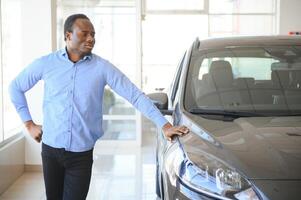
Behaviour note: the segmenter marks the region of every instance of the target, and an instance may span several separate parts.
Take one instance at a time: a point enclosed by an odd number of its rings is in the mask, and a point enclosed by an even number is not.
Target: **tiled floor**
[[[32,199],[33,200],[37,200],[46,199],[45,197],[44,184],[42,176],[42,173],[38,173],[34,172],[36,173],[24,173],[7,191],[3,193],[0,197],[1,200],[19,200],[24,199],[28,200]]]
[[[143,137],[143,143],[142,148],[126,148],[114,149],[104,152],[100,149],[94,149],[94,157],[93,174],[87,199],[92,200],[156,200],[155,187],[155,135],[151,133],[146,133]],[[46,199],[43,178],[41,173],[26,172],[5,192],[0,196],[0,200],[42,200]]]

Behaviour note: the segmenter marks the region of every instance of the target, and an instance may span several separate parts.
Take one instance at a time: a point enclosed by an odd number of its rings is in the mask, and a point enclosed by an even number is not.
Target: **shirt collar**
[[[67,52],[66,47],[62,49],[61,50],[60,55],[61,55],[68,59],[68,55]],[[87,55],[82,58],[82,60],[91,60],[92,58],[92,53],[91,53]]]
[[[92,53],[89,54],[83,57],[83,60],[91,60],[92,58]]]
[[[67,54],[66,47],[62,49],[61,48],[60,55],[61,55],[65,57],[66,58],[68,58]]]

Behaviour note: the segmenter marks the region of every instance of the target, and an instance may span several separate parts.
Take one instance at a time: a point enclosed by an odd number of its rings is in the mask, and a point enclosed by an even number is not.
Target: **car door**
[[[179,84],[180,76],[182,71],[185,55],[186,54],[184,54],[177,68],[176,73],[171,85],[170,89],[170,93],[168,95],[169,101],[168,105],[169,103],[168,109],[174,110],[174,106],[177,93]],[[167,146],[167,141],[164,136],[163,132],[160,129],[158,136],[158,140],[157,146],[159,146],[158,156],[159,155],[163,155],[166,149],[163,147]],[[165,116],[172,125],[174,120],[173,116],[169,116],[167,115]]]
[[[168,147],[171,143],[165,139],[163,132],[160,130],[158,130],[157,139],[156,157],[157,161],[157,176],[160,186],[161,190],[162,188],[162,176],[161,178],[163,168],[164,154]],[[176,96],[178,90],[178,86],[183,65],[185,56],[185,54],[184,54],[177,68],[176,73],[171,85],[169,94],[168,95],[169,103],[168,109],[174,109],[174,104]],[[169,122],[173,124],[173,117],[171,116],[166,115],[165,117],[167,118]],[[164,191],[161,191],[161,195],[162,193]]]

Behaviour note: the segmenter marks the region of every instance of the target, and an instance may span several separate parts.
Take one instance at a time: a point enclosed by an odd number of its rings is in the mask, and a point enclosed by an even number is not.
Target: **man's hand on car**
[[[173,126],[172,124],[168,123],[166,123],[163,127],[162,129],[165,136],[167,140],[172,141],[173,137],[176,136],[181,136],[185,135],[189,133],[189,129],[185,126]]]

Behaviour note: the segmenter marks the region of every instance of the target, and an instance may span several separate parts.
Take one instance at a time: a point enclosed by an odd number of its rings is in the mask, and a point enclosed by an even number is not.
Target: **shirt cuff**
[[[25,110],[19,111],[18,113],[22,121],[25,122],[31,120],[32,120],[31,116],[28,110],[27,109]]]

